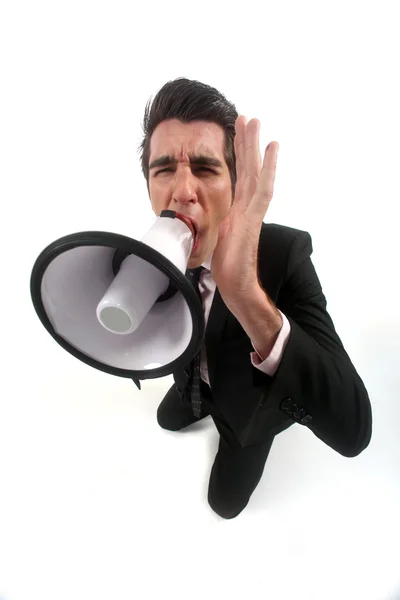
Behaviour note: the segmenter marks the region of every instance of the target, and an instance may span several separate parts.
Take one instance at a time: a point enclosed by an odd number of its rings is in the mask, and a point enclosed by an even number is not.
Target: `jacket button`
[[[281,407],[286,410],[292,406],[293,404],[293,400],[291,398],[287,398],[282,402]]]

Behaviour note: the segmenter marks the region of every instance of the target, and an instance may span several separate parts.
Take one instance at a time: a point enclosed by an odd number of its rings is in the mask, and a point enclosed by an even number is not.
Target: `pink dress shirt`
[[[258,353],[252,341],[252,344],[255,351],[250,353],[250,359],[254,367],[271,376],[275,374],[280,362],[288,340],[290,332],[290,323],[285,315],[280,311],[283,321],[283,325],[269,356],[264,361]],[[205,327],[207,324],[216,288],[216,285],[211,275],[211,270],[212,253],[209,258],[201,264],[206,269],[201,272],[199,283],[199,287],[202,299],[205,321]],[[201,357],[200,370],[201,378],[210,386],[205,348],[204,342],[201,351]]]

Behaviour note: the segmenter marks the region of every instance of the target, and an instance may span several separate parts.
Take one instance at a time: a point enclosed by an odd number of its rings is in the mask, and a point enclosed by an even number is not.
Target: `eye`
[[[166,168],[156,172],[155,175],[157,175],[164,172],[171,171],[173,170],[170,168]],[[208,171],[212,173],[214,173],[216,172],[211,169],[206,167],[200,167],[196,170],[203,170]]]

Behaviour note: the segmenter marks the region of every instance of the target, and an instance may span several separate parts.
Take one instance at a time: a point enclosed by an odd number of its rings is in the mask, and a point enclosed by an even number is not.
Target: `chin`
[[[187,264],[187,269],[194,269],[202,265],[203,259],[200,257],[196,257],[194,258],[190,258]]]

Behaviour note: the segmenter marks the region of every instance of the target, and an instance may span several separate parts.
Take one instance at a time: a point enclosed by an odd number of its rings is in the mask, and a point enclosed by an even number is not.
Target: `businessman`
[[[210,414],[219,433],[219,446],[209,478],[208,501],[212,509],[223,518],[231,519],[243,512],[260,480],[275,436],[295,423],[307,428],[323,442],[345,457],[356,457],[369,445],[372,429],[371,406],[367,390],[345,350],[326,309],[327,303],[311,259],[312,241],[308,232],[277,224],[266,224],[262,221],[272,200],[279,148],[278,142],[272,140],[261,157],[259,146],[260,123],[256,118],[249,121],[216,89],[197,81],[179,78],[164,85],[145,109],[141,155],[141,164],[153,210],[157,216],[165,209],[176,211],[191,219],[197,232],[196,241],[189,259],[187,275],[198,292],[204,310],[206,329],[201,352],[186,369],[173,373],[175,382],[159,406],[157,416],[159,426],[175,432]]]

